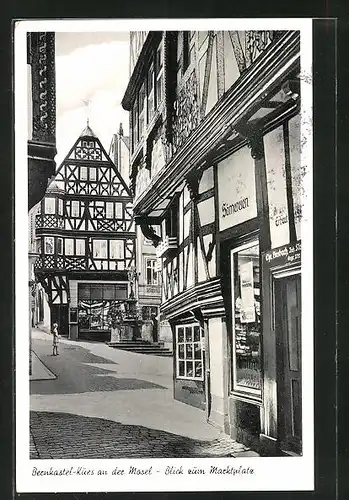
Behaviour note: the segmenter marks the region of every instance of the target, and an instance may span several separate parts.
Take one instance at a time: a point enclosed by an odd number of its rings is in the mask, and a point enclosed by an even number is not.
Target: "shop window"
[[[76,255],[80,256],[84,256],[85,254],[85,240],[83,239],[76,239]]]
[[[62,199],[58,199],[58,213],[59,215],[63,215],[63,201]]]
[[[156,259],[148,259],[150,258],[146,259],[146,281],[148,285],[157,285],[158,283],[158,274],[156,270]]]
[[[63,239],[61,238],[57,238],[57,253],[58,255],[62,255],[63,253]]]
[[[123,240],[109,240],[109,251],[110,259],[123,259],[124,257],[124,244]]]
[[[74,240],[72,239],[65,239],[65,255],[74,255]]]
[[[84,166],[80,167],[80,179],[83,180],[87,180],[87,167],[82,167]]]
[[[55,198],[45,198],[45,214],[55,214]]]
[[[199,380],[203,380],[203,352],[202,345],[203,339],[200,326],[191,324],[192,325],[184,325],[176,326],[176,372],[177,378]]]
[[[54,254],[54,238],[52,237],[45,237],[44,240],[45,250],[45,254]]]
[[[232,297],[232,311],[233,351],[232,362],[233,390],[248,392],[260,395],[261,389],[261,322],[260,289],[261,289],[259,267],[259,244],[255,242],[242,246],[231,251]]]
[[[105,240],[93,240],[93,257],[95,258],[99,258],[103,259],[104,257],[106,260],[107,256],[107,241]]]

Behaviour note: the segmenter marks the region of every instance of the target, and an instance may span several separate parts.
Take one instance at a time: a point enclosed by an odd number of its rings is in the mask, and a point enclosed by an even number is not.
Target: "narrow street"
[[[31,459],[49,459],[144,458],[207,457],[241,456],[253,453],[206,422],[205,412],[173,399],[172,380],[172,358],[134,353],[113,349],[102,343],[78,342],[62,339],[59,348],[59,356],[52,356],[52,343],[51,336],[39,330],[33,330],[34,376],[30,386],[31,390]],[[41,375],[35,378],[35,371]]]

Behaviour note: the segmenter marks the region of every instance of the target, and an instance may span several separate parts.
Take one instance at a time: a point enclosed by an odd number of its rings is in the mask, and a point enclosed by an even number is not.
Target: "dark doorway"
[[[68,337],[69,332],[68,311],[68,307],[67,305],[63,305],[53,304],[51,307],[51,324],[52,324],[56,322],[58,324],[59,330],[60,335]]]
[[[277,347],[277,372],[278,424],[278,437],[281,450],[298,454],[302,454],[302,403],[301,378],[301,274],[295,274],[275,279],[274,293],[275,315],[275,328]]]

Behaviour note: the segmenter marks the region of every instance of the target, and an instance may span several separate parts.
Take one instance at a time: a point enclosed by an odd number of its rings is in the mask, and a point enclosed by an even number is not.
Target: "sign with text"
[[[289,244],[267,251],[262,254],[263,261],[263,265],[270,268],[282,266],[288,264],[295,264],[301,262],[301,242],[300,240],[296,242]]]
[[[218,183],[219,205],[219,227],[220,231],[233,227],[257,216],[256,194],[255,181],[255,170],[254,161],[247,146],[245,146],[218,164]]]

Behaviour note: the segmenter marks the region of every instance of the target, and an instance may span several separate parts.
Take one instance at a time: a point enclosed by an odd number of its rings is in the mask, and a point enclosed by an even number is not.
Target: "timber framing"
[[[248,119],[257,105],[276,89],[280,87],[280,80],[285,81],[299,67],[300,47],[300,32],[288,32],[268,48],[249,71],[242,75],[237,84],[232,87],[201,123],[195,131],[167,164],[152,180],[146,189],[134,202],[134,212],[136,216],[149,212],[157,201],[157,193],[161,191],[163,198],[175,191],[177,187],[190,172],[194,168],[199,164],[204,162],[205,158],[234,132],[237,125],[243,120]]]

